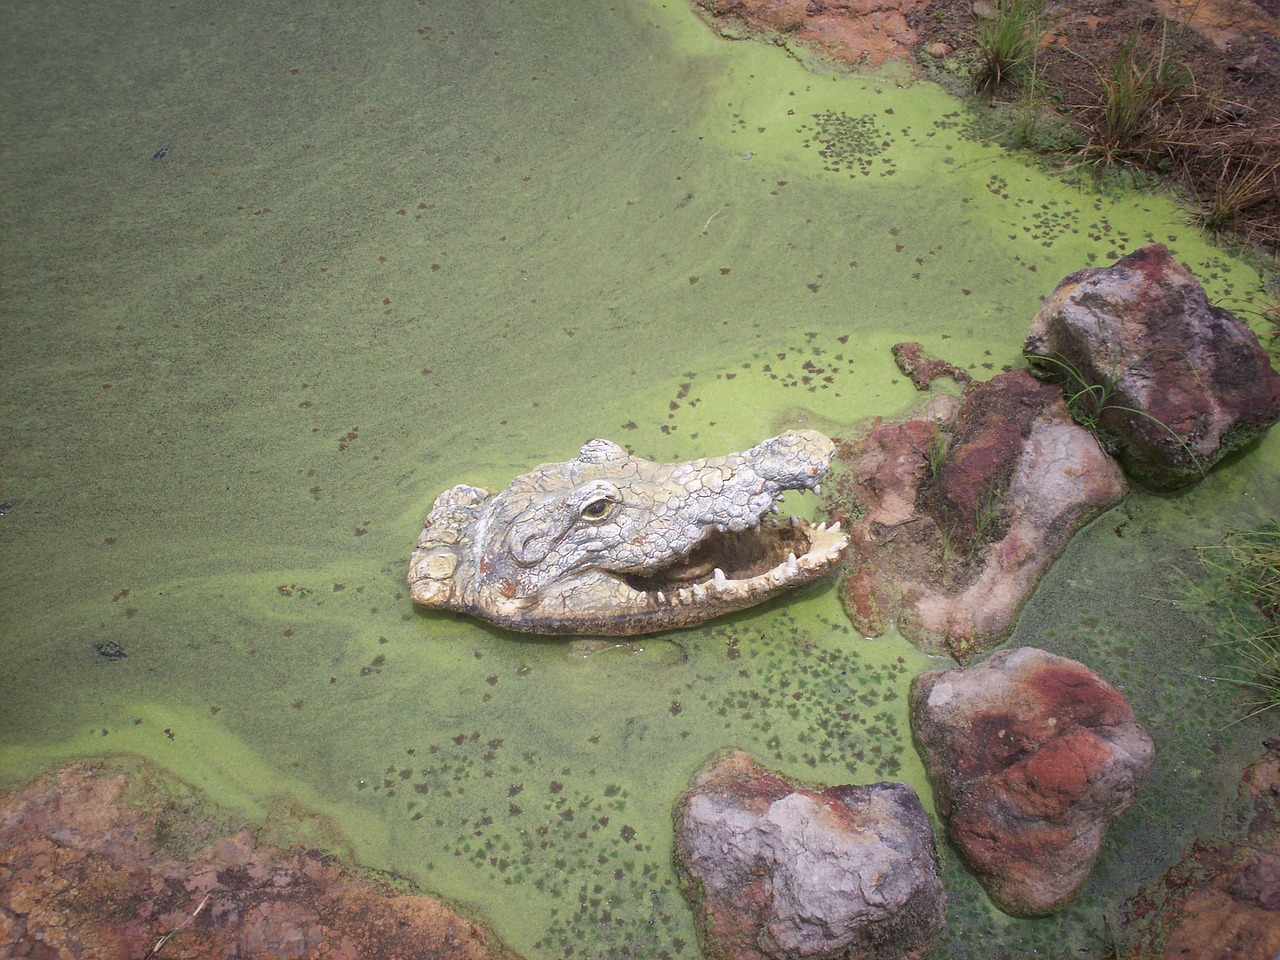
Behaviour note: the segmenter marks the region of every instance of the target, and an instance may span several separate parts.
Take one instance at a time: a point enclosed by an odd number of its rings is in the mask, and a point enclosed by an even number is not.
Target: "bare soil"
[[[1035,58],[1035,69],[1016,71],[979,102],[987,109],[994,137],[1015,126],[1020,109],[1033,102],[1041,119],[1031,137],[1025,128],[1010,140],[1048,154],[1052,162],[1094,168],[1101,175],[1126,173],[1167,178],[1185,190],[1193,210],[1210,231],[1251,245],[1272,259],[1280,256],[1280,0],[1195,0],[1182,7],[1177,0],[1046,0],[1046,30]],[[972,80],[981,68],[976,38],[980,21],[994,15],[1002,0],[694,0],[695,6],[712,27],[729,36],[760,34],[787,43],[799,42],[845,64],[878,67],[889,61],[902,61],[961,95],[976,96]],[[1144,130],[1140,143],[1117,142],[1106,134],[1103,91],[1127,50],[1139,66],[1165,62],[1165,78],[1141,104]]]
[[[1094,0],[1084,3],[1062,3],[1048,7],[1049,28],[1036,60],[1037,99],[1075,129],[1080,142],[1066,146],[1062,161],[1125,166],[1170,178],[1184,188],[1210,229],[1256,245],[1275,257],[1280,245],[1280,0],[1200,0],[1195,6],[1180,7],[1172,0]],[[1166,58],[1172,82],[1144,112],[1152,123],[1150,140],[1131,146],[1108,144],[1101,133],[1104,87],[1129,48],[1141,65]],[[979,11],[991,8],[968,0],[934,0],[906,18],[918,38],[911,48],[915,62],[926,70],[946,71],[946,59],[930,55],[941,43],[954,49],[953,63],[977,58],[975,34]],[[990,98],[993,105],[1026,103],[1029,74],[1023,70]]]

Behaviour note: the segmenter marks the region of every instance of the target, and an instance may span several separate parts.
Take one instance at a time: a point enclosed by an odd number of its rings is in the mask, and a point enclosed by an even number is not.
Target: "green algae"
[[[6,148],[15,189],[6,196],[4,414],[3,543],[0,777],[11,783],[72,755],[129,752],[152,758],[249,816],[286,794],[335,818],[368,864],[398,871],[486,915],[510,944],[531,956],[697,957],[693,928],[670,867],[671,805],[707,754],[732,743],[788,774],[823,783],[902,778],[929,796],[904,718],[909,678],[932,664],[897,637],[855,637],[826,585],[696,629],[608,646],[514,636],[461,618],[412,610],[403,568],[431,498],[457,481],[499,488],[537,462],[564,460],[595,435],[664,461],[730,452],[794,424],[839,434],[863,416],[900,414],[916,397],[887,348],[910,339],[982,376],[1018,363],[1029,318],[1060,276],[1159,239],[1192,268],[1218,303],[1239,310],[1260,295],[1258,274],[1201,241],[1162,196],[1107,193],[1048,177],[964,136],[962,108],[933,87],[810,72],[774,47],[720,42],[681,5],[429,3],[367,16],[274,3],[241,12],[199,3],[142,15],[126,4],[6,7]],[[1255,739],[1253,727],[1225,730],[1232,694],[1195,679],[1200,621],[1178,609],[1173,582],[1142,603],[1115,572],[1174,569],[1191,544],[1215,541],[1230,515],[1280,513],[1277,441],[1270,438],[1179,499],[1138,498],[1094,526],[1044,582],[1013,638],[1077,657],[1118,684],[1158,739],[1154,786],[1118,827],[1083,898],[1060,920],[1014,922],[995,913],[945,848],[953,921],[939,956],[1016,955],[1028,944],[1090,943],[1100,918],[1213,824],[1223,787]],[[95,646],[117,643],[126,656],[108,661]]]

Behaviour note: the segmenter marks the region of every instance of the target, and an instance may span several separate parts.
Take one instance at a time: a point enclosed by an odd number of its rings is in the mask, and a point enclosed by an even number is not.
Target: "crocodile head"
[[[808,430],[786,432],[739,454],[675,464],[656,464],[631,455],[614,443],[599,438],[584,445],[574,461],[537,466],[497,495],[469,485],[455,486],[436,499],[410,562],[408,580],[413,600],[424,606],[475,615],[512,630],[548,634],[631,635],[687,626],[758,603],[823,575],[835,566],[849,540],[839,527],[771,516],[786,490],[814,489],[828,468],[835,445],[825,435]]]

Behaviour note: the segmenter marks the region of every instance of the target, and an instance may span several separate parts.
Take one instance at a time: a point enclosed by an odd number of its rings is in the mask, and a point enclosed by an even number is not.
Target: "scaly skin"
[[[633,456],[608,440],[593,439],[572,462],[540,465],[495,496],[484,489],[460,484],[436,499],[410,562],[408,580],[413,600],[423,606],[468,613],[512,630],[548,634],[632,635],[692,625],[757,603],[822,576],[836,565],[848,541],[838,524],[812,526],[797,518],[778,520],[767,516],[787,490],[814,489],[828,468],[835,445],[825,435],[808,430],[787,432],[741,453],[677,464],[657,464]]]

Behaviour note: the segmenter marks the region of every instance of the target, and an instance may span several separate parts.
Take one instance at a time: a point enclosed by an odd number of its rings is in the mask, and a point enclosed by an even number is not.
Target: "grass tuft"
[[[1202,136],[1194,152],[1187,150],[1181,162],[1183,180],[1196,180],[1204,184],[1203,197],[1197,207],[1196,218],[1205,230],[1214,234],[1231,233],[1247,237],[1250,233],[1250,213],[1280,195],[1280,120],[1268,124],[1228,127],[1209,136]],[[1259,237],[1264,243],[1271,237]]]
[[[1181,108],[1184,99],[1195,94],[1195,79],[1179,58],[1180,38],[1167,21],[1162,26],[1159,42],[1153,46],[1137,31],[1121,44],[1115,57],[1106,68],[1094,65],[1097,84],[1097,101],[1087,112],[1088,137],[1084,150],[1085,159],[1106,165],[1131,163],[1163,171],[1177,153],[1183,119]]]
[[[1095,382],[1064,356],[1024,355],[1024,360],[1044,372],[1046,377],[1058,383],[1063,388],[1065,401],[1076,423],[1093,434],[1103,451],[1115,455],[1119,443],[1105,421],[1105,417],[1109,413],[1144,419],[1165,431],[1177,442],[1202,478],[1206,475],[1205,467],[1184,438],[1162,420],[1143,410],[1116,402],[1115,392],[1122,375],[1118,372],[1112,373],[1101,382]],[[1199,377],[1193,368],[1192,374]]]
[[[1235,531],[1220,544],[1198,550],[1198,556],[1203,568],[1217,577],[1222,589],[1214,602],[1228,614],[1216,644],[1233,658],[1218,679],[1239,685],[1248,695],[1248,711],[1242,720],[1280,707],[1280,523],[1270,522],[1255,530]]]
[[[974,37],[980,58],[973,75],[974,86],[981,94],[994,94],[1033,63],[1047,29],[1044,0],[995,0],[994,3],[975,3],[974,9],[978,22]]]

